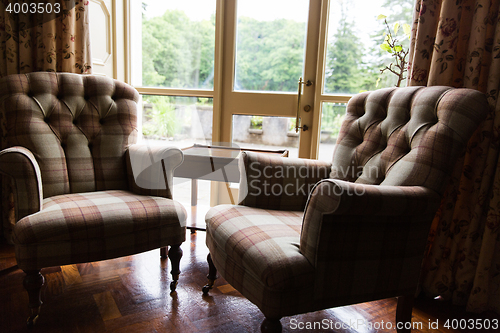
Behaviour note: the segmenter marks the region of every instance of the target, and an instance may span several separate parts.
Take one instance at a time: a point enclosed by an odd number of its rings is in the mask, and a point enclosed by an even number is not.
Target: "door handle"
[[[314,83],[311,80],[303,81],[302,77],[300,77],[298,83],[298,92],[296,120],[295,130],[297,134],[299,129],[303,129],[301,130],[305,131],[309,130],[307,125],[299,126],[300,118],[301,99],[302,91],[302,85],[309,86],[310,86]],[[308,104],[304,109],[308,112],[309,112],[311,108]]]

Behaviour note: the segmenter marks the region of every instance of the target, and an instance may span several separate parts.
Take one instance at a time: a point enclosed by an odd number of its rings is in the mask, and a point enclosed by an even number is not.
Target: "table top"
[[[240,174],[239,176],[238,159],[242,151],[250,151],[262,153],[273,154],[283,157],[288,157],[288,150],[273,150],[249,149],[237,147],[213,146],[195,144],[194,146],[183,148],[182,150],[184,154],[184,161],[174,172],[174,176],[184,178],[199,179],[239,183]],[[222,171],[217,173],[218,169]]]
[[[222,157],[237,158],[242,151],[249,151],[261,153],[274,154],[285,157],[288,156],[288,150],[276,150],[254,149],[237,147],[215,146],[204,145],[194,144],[193,146],[184,148],[182,150],[185,155],[191,155],[217,157]]]

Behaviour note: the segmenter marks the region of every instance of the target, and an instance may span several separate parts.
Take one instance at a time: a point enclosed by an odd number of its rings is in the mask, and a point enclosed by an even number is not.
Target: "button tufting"
[[[102,117],[99,121],[99,122],[102,126],[104,124],[104,120]]]

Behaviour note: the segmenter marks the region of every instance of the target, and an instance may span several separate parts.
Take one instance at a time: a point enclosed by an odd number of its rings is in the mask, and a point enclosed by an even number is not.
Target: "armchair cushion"
[[[223,261],[223,269],[228,275],[241,274],[239,266],[244,267],[247,274],[251,274],[264,283],[267,287],[280,290],[299,286],[306,282],[306,278],[312,271],[313,267],[299,251],[300,232],[303,212],[293,211],[281,211],[260,209],[236,205],[221,205],[211,209],[206,215],[206,219],[211,221],[206,231],[213,237],[208,237],[221,251],[232,254]]]
[[[331,169],[331,163],[327,162],[309,159],[288,158],[284,158],[268,154],[262,154],[251,152],[242,152],[239,162],[240,174],[240,181],[239,204],[251,207],[257,207],[265,209],[303,211],[305,207],[309,194],[312,189],[317,182],[328,177]]]
[[[160,247],[164,244],[181,244],[185,239],[185,230],[182,225],[187,215],[183,206],[172,200],[159,197],[136,195],[127,191],[114,190],[54,196],[44,200],[43,209],[39,212],[26,217],[17,222],[13,230],[13,239],[16,245],[16,257],[19,267],[25,270],[68,264],[101,260],[138,253]]]
[[[310,297],[314,291],[314,268],[299,251],[300,230],[302,221],[302,212],[269,210],[243,206],[221,205],[213,208],[206,214],[206,220],[211,222],[207,225],[207,245],[211,252],[213,261],[221,275],[235,288],[241,292],[267,315],[272,316],[279,316],[303,312],[314,306],[314,299]]]

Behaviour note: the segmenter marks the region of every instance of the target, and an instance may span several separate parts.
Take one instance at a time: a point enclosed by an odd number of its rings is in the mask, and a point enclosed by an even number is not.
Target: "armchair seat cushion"
[[[222,264],[217,266],[228,282],[235,281],[241,281],[240,273],[248,274],[247,279],[262,281],[264,289],[282,290],[303,287],[312,281],[313,267],[305,257],[299,251],[303,212],[293,211],[282,211],[261,209],[243,206],[221,205],[211,209],[207,214],[206,220],[211,222],[207,224],[207,233],[211,235],[206,240],[211,254],[214,261]],[[231,254],[229,259],[226,254]]]
[[[172,244],[181,244],[185,239],[185,229],[180,226],[186,218],[186,211],[181,205],[173,200],[161,197],[137,195],[131,192],[120,190],[103,191],[60,195],[48,198],[43,201],[43,209],[18,221],[13,230],[13,240],[18,245],[16,249],[18,264],[21,268],[38,268],[64,264],[92,261],[132,254]]]

